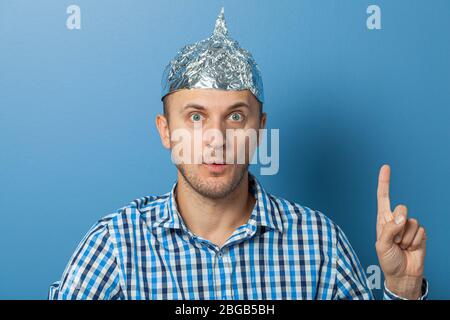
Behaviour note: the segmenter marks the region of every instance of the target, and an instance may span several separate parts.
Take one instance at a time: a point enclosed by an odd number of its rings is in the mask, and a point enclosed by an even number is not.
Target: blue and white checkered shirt
[[[365,274],[355,253],[341,229],[322,213],[267,193],[253,175],[249,173],[249,186],[256,200],[255,207],[247,223],[237,228],[222,247],[192,233],[185,225],[177,209],[175,198],[175,183],[171,192],[161,196],[148,196],[138,199],[95,223],[74,252],[60,280],[50,287],[49,299],[263,299],[373,299]],[[401,299],[386,289],[384,299]],[[427,296],[428,289],[425,281],[423,298]]]

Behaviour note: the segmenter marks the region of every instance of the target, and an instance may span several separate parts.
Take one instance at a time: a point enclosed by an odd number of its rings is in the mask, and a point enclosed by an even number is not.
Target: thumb
[[[379,241],[380,249],[383,251],[391,248],[394,242],[394,238],[398,235],[400,235],[403,233],[406,223],[406,215],[401,213],[396,215],[394,219],[385,224],[381,233]]]
[[[394,221],[397,219],[401,219],[401,217],[403,217],[405,222],[407,221],[408,214],[408,210],[406,206],[404,205],[398,205],[394,210],[393,215]],[[394,240],[395,243],[399,244],[402,240],[404,232],[404,227],[399,233],[395,235]]]

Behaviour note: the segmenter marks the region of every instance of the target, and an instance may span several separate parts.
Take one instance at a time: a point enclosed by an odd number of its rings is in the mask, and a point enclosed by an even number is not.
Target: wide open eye
[[[193,122],[199,122],[203,120],[204,119],[202,115],[198,113],[194,113],[190,115],[190,120]]]
[[[235,112],[230,115],[229,119],[236,122],[240,122],[243,121],[244,118],[243,115],[237,112]]]

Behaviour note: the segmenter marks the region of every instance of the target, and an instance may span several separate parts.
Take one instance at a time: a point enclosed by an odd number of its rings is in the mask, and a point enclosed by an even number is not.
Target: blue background
[[[449,226],[450,222],[450,125],[450,2],[445,0],[395,1],[316,1],[120,1],[104,0],[38,1],[0,0],[0,298],[45,299],[49,283],[59,279],[69,258],[79,241],[97,219],[141,196],[168,192],[176,178],[176,171],[170,160],[170,154],[161,146],[154,123],[154,116],[161,111],[160,80],[163,68],[181,46],[210,36],[220,7],[224,5],[230,35],[251,51],[261,68],[264,80],[269,128],[280,128],[281,151],[280,170],[277,175],[259,177],[269,191],[325,213],[343,228],[365,267],[377,263],[375,248],[376,190],[378,170],[383,163],[389,163],[392,169],[391,198],[393,207],[403,202],[427,229],[429,238],[425,273],[430,283],[430,299],[450,298]],[[66,9],[71,3],[81,6],[82,30],[68,30]],[[382,11],[382,30],[367,30],[368,4],[378,4]]]

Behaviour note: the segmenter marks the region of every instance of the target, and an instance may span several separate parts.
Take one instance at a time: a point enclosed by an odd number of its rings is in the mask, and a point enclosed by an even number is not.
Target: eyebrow
[[[182,110],[185,111],[185,110],[190,108],[200,110],[206,110],[206,107],[200,104],[196,103],[189,103],[185,105]],[[240,107],[244,107],[249,108],[249,105],[246,103],[242,101],[239,101],[227,107],[227,110],[229,110]]]

